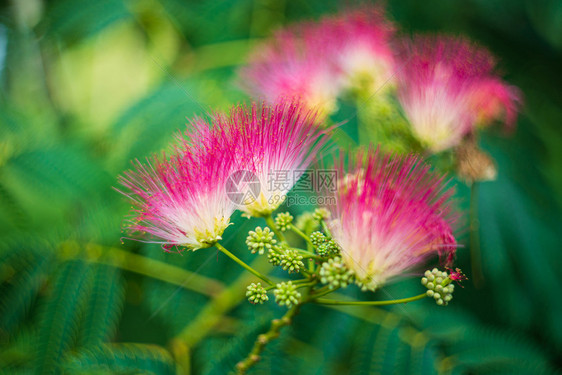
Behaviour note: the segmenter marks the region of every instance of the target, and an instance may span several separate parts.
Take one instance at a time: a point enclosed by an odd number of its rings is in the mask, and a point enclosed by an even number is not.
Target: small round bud
[[[288,212],[284,212],[286,213],[280,213],[276,216],[275,221],[277,228],[283,232],[289,229],[293,221],[293,216]]]
[[[265,289],[261,284],[262,283],[252,283],[247,287],[246,296],[247,297],[248,297],[249,302],[253,304],[263,304],[263,302],[268,301],[267,291]]]
[[[288,271],[290,273],[298,272],[304,267],[304,263],[302,262],[303,256],[300,255],[297,250],[287,249],[280,257],[280,265],[283,269]]]
[[[273,246],[272,248],[268,250],[268,255],[267,255],[269,263],[270,263],[274,266],[279,266],[281,263],[282,249],[278,246]]]
[[[326,263],[325,261],[322,265],[319,272],[321,282],[328,285],[330,289],[343,288],[350,284],[353,280],[353,272],[348,269],[339,257],[329,259]]]
[[[434,298],[437,304],[441,306],[446,306],[452,298],[452,294],[454,290],[454,285],[450,283],[451,279],[447,277],[447,273],[434,268],[433,270],[429,271],[425,271],[424,276],[421,280],[423,285],[428,289],[426,293],[428,297]]]
[[[328,240],[325,235],[321,232],[319,231],[315,231],[310,235],[310,239],[313,245],[317,247],[327,242]]]
[[[274,292],[275,297],[278,304],[282,306],[285,305],[288,307],[299,303],[301,298],[301,294],[297,290],[296,286],[291,283],[293,282],[290,281],[286,282],[282,282],[276,285]]]
[[[330,216],[330,214],[328,210],[324,208],[316,208],[313,214],[313,218],[318,221],[320,221],[328,219]]]
[[[254,231],[250,231],[248,237],[247,235],[246,243],[249,249],[252,253],[264,254],[265,251],[271,249],[273,245],[277,242],[274,238],[274,234],[269,227],[262,228],[258,226]]]
[[[327,258],[333,256],[339,255],[340,253],[340,248],[334,240],[328,240],[328,241],[322,244],[317,247],[316,251],[321,257],[325,257]]]

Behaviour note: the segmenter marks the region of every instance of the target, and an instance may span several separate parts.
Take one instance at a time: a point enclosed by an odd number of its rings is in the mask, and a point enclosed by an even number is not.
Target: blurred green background
[[[213,249],[181,255],[163,253],[160,247],[122,240],[121,223],[130,206],[112,187],[132,158],[142,158],[165,147],[178,129],[184,129],[187,118],[249,99],[235,86],[236,71],[254,45],[276,28],[298,20],[313,19],[355,5],[331,0],[284,1],[270,0],[211,1],[177,0],[12,0],[0,5],[0,368],[3,373],[88,373],[225,374],[248,352],[258,332],[284,310],[273,303],[253,307],[242,296],[251,277]],[[396,21],[404,34],[420,31],[440,31],[468,35],[496,53],[503,76],[523,91],[525,99],[516,134],[507,138],[494,129],[482,136],[482,145],[499,163],[498,181],[483,183],[479,189],[479,214],[483,283],[477,287],[469,280],[446,309],[429,300],[385,309],[353,307],[337,308],[305,306],[295,321],[269,349],[252,374],[508,374],[557,373],[562,367],[562,259],[559,239],[562,234],[562,127],[562,3],[558,0],[427,0],[388,0],[389,17]],[[369,299],[410,296],[420,292],[419,280],[416,276],[364,297]],[[243,242],[231,227],[226,233],[226,245],[246,260],[252,259]],[[466,233],[460,240],[466,245],[459,250],[459,264],[471,277],[470,250]],[[469,188],[459,182],[458,196],[468,210]],[[236,217],[241,233],[261,223]],[[354,118],[354,110],[343,105],[337,119]]]

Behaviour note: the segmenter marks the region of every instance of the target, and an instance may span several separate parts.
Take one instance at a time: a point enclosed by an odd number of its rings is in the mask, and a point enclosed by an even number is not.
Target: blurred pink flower
[[[280,97],[300,97],[308,107],[318,109],[321,114],[328,114],[336,110],[337,98],[345,89],[363,89],[374,91],[383,86],[392,75],[393,55],[389,46],[389,41],[394,31],[392,25],[384,19],[382,10],[378,7],[365,7],[324,18],[317,23],[309,22],[294,25],[275,34],[272,39],[260,47],[251,55],[249,65],[240,71],[241,83],[250,93],[271,102]]]
[[[398,86],[398,97],[415,134],[424,145],[436,153],[458,145],[465,135],[474,131],[478,125],[487,125],[503,116],[507,125],[512,126],[516,117],[516,108],[519,101],[519,93],[517,89],[504,83],[494,73],[495,62],[488,51],[462,38],[439,36],[422,36],[404,44],[399,52],[399,57],[405,66],[397,70]]]
[[[337,169],[340,181],[336,195],[336,206],[326,206],[331,213],[331,218],[327,223],[333,237],[341,247],[342,257],[348,268],[353,271],[359,284],[365,289],[374,290],[384,284],[387,280],[400,274],[423,261],[427,257],[436,253],[444,257],[447,264],[452,262],[456,247],[456,241],[453,235],[453,226],[456,220],[456,215],[451,208],[450,199],[453,193],[451,189],[447,189],[443,177],[431,172],[428,166],[419,161],[416,156],[390,156],[371,149],[366,154],[361,152],[354,156],[350,156],[347,169],[342,156]]]

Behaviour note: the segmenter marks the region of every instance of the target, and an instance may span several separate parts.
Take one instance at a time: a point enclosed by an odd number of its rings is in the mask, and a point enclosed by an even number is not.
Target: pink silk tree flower
[[[323,19],[317,27],[319,33],[329,39],[329,49],[330,57],[335,63],[341,77],[341,84],[343,89],[348,91],[361,92],[366,96],[370,96],[380,90],[393,86],[394,56],[391,44],[395,29],[391,22],[386,19],[381,6],[363,6],[357,9],[343,12],[337,15]]]
[[[517,89],[507,85],[494,74],[495,61],[488,51],[462,38],[439,36],[424,36],[405,43],[399,52],[399,59],[404,62],[404,67],[397,69],[398,89],[398,97],[415,134],[422,144],[434,152],[439,152],[458,145],[464,136],[475,131],[478,125],[486,125],[503,116],[507,125],[511,126],[514,122],[519,95]]]
[[[278,31],[270,41],[259,47],[250,57],[249,65],[240,70],[240,84],[248,93],[272,103],[281,98],[298,98],[311,109],[317,109],[323,114],[329,114],[335,111],[340,87],[336,66],[327,56],[328,42],[327,38],[317,33],[310,24],[299,24],[290,29]]]
[[[166,251],[173,246],[183,246],[193,250],[210,247],[220,240],[224,231],[229,225],[230,217],[235,209],[235,205],[228,197],[226,193],[229,187],[229,176],[235,163],[233,150],[227,150],[228,145],[220,131],[210,129],[208,124],[201,120],[192,122],[194,130],[178,137],[181,145],[176,147],[173,155],[169,157],[164,156],[160,159],[155,156],[144,164],[136,160],[132,169],[124,173],[119,179],[120,184],[125,187],[125,191],[120,191],[133,202],[133,213],[128,225],[129,232],[142,238],[147,233],[151,238],[140,239],[145,242],[161,243]]]
[[[280,97],[298,97],[310,108],[318,109],[322,115],[336,111],[337,97],[345,90],[367,90],[371,93],[384,86],[392,75],[393,65],[393,56],[389,42],[394,32],[392,25],[384,19],[382,11],[379,7],[363,7],[353,11],[347,11],[337,15],[326,17],[318,22],[308,22],[297,24],[276,33],[273,38],[255,51],[250,58],[249,65],[240,71],[242,86],[250,93],[271,102]]]
[[[354,156],[350,156],[347,169],[343,156],[337,168],[340,181],[336,194],[336,205],[326,207],[332,214],[327,223],[333,238],[341,248],[342,258],[347,267],[354,272],[358,284],[364,289],[374,290],[381,286],[388,280],[401,274],[434,254],[439,254],[448,266],[452,262],[456,248],[456,241],[453,235],[453,227],[456,217],[451,207],[450,199],[453,193],[451,189],[447,190],[444,179],[433,172],[415,156],[391,156],[382,154],[379,150],[370,149],[367,153],[361,152]]]
[[[245,196],[251,196],[251,200],[238,206],[248,216],[265,216],[270,214],[283,203],[288,193],[328,141],[326,135],[329,130],[318,125],[316,112],[310,110],[300,102],[283,100],[273,105],[254,103],[250,106],[243,105],[232,108],[229,118],[217,119],[217,123],[221,122],[220,127],[224,129],[230,141],[229,148],[233,149],[238,170],[250,172],[254,179],[245,179],[249,183],[239,185]]]

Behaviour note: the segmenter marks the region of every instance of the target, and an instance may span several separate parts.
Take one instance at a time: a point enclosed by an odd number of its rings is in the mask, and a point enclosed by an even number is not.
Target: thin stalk
[[[273,319],[269,331],[258,336],[251,351],[247,357],[236,365],[237,374],[241,375],[245,373],[260,360],[260,355],[263,351],[268,343],[279,337],[282,328],[291,324],[292,319],[297,313],[301,305],[293,305],[281,319]]]
[[[276,225],[271,214],[264,216],[266,223],[275,234],[278,239],[283,242],[286,242],[286,240],[282,232],[278,230]]]
[[[259,278],[271,285],[275,284],[266,276],[262,274],[244,262],[229,251],[220,244],[216,243],[215,245],[218,249],[237,263],[250,272]]]
[[[317,298],[336,291],[336,290],[340,288],[330,288],[329,284],[315,291],[311,292],[310,296],[309,297],[310,300],[313,300],[317,299]]]
[[[112,266],[158,280],[182,287],[205,295],[214,296],[218,294],[224,289],[224,285],[220,282],[216,280],[145,256],[131,253],[115,247],[104,247],[90,244],[90,246],[86,246],[86,253],[90,262]]]
[[[233,281],[219,294],[208,303],[204,307],[179,334],[176,338],[185,342],[188,348],[192,348],[204,338],[215,327],[224,319],[224,315],[246,298],[245,293],[246,287],[252,280],[254,276],[244,272],[240,276]],[[259,268],[268,264],[266,257],[257,257],[251,264],[254,268]]]
[[[292,224],[290,224],[290,228],[298,235],[306,241],[309,245],[313,246],[313,245],[309,237],[294,225]]]
[[[332,238],[332,237],[331,233],[324,220],[321,221],[321,226],[325,234],[326,234],[328,238]]]
[[[482,270],[482,264],[480,246],[478,211],[478,183],[474,181],[471,185],[470,208],[469,217],[470,215],[470,251],[473,283],[478,288],[482,286],[484,282],[484,278]]]
[[[389,305],[405,303],[416,301],[427,297],[427,293],[425,293],[412,297],[394,300],[378,301],[346,301],[326,299],[315,299],[312,301],[319,304],[332,305],[365,305],[372,306]]]

